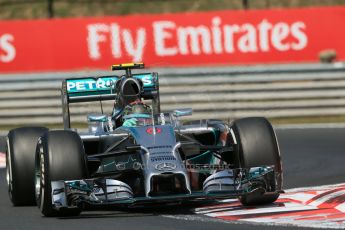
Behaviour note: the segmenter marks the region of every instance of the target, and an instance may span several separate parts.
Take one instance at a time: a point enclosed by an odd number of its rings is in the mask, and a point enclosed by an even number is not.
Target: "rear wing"
[[[65,79],[62,83],[62,89],[61,94],[62,98],[63,120],[65,130],[70,128],[70,119],[69,104],[74,103],[95,101],[114,100],[117,96],[116,87],[116,83],[122,78],[114,75],[115,76],[90,77]],[[158,73],[152,72],[154,73],[144,73],[127,75],[127,77],[131,77],[140,80],[143,84],[143,91],[141,97],[145,100],[152,100],[152,106],[155,113],[160,113],[159,88]]]

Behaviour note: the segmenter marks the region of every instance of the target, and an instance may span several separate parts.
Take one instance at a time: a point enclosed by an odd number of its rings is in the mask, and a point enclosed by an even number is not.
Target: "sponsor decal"
[[[9,33],[1,34],[0,32],[0,63],[9,63],[13,61],[15,59],[16,55],[16,49],[14,45],[15,38],[14,37],[12,34],[7,34]]]
[[[162,132],[162,129],[160,128],[155,127],[155,129],[152,127],[148,128],[147,127],[146,131],[148,134],[153,135],[158,134]]]
[[[195,210],[196,213],[228,221],[248,222],[272,225],[281,225],[301,227],[330,228],[345,228],[345,184],[336,184],[338,185],[333,185],[308,188],[302,188],[287,190],[286,193],[280,195],[280,198],[274,203],[270,205],[245,207],[241,205],[237,199],[224,200],[215,205],[202,207]]]
[[[156,165],[155,164],[155,169],[159,170],[160,171],[171,171],[175,169],[176,169],[176,164],[168,162],[162,162],[164,163],[160,163]]]
[[[167,149],[174,147],[171,145],[160,145],[156,146],[150,146],[146,148],[150,150],[155,149],[162,149],[169,148]]]
[[[337,60],[345,60],[345,48],[343,44],[345,37],[345,30],[333,28],[342,28],[345,17],[345,7],[341,6],[323,7],[293,9],[234,11],[230,10],[187,13],[124,16],[51,20],[1,21],[0,26],[3,31],[0,35],[0,72],[71,70],[90,68],[96,69],[107,68],[112,63],[139,62],[144,61],[149,65],[155,63],[154,66],[196,66],[240,64],[278,63],[295,62],[318,62],[318,53],[323,50],[331,48],[337,51]],[[329,38],[332,38],[332,46],[330,47]],[[318,21],[323,14],[322,23]],[[78,85],[82,88],[89,85]],[[72,50],[77,52],[67,52]]]
[[[103,90],[110,90],[110,89],[115,87],[116,81],[120,78],[114,77],[101,77],[103,78],[98,78],[97,80],[92,78],[78,79],[73,79],[67,80],[67,92],[71,93],[78,92],[90,91]],[[154,85],[153,83],[152,76],[151,74],[144,74],[142,75],[138,75],[134,77],[140,79],[143,83],[145,88],[146,87],[150,87]]]
[[[173,156],[153,156],[155,157],[150,157],[151,162],[166,161],[176,161],[176,158]]]
[[[109,89],[114,86],[118,78],[100,78],[97,80],[92,79],[68,80],[67,83],[67,91],[70,92],[89,91],[100,90],[105,89]]]
[[[162,145],[158,146],[150,146],[146,148],[150,151],[150,155],[158,155],[156,154],[163,155],[171,155],[172,153],[172,148],[174,148],[170,145]]]

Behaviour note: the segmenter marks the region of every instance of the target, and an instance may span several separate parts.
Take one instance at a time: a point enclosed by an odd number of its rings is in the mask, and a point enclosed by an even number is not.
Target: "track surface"
[[[7,196],[7,188],[5,184],[5,170],[0,168],[0,229],[74,229],[148,229],[152,230],[157,229],[196,229],[200,230],[205,229],[294,229],[297,227],[284,227],[242,224],[235,222],[224,222],[200,215],[193,214],[191,207],[183,207],[178,206],[166,207],[159,207],[147,209],[125,210],[116,210],[85,212],[79,217],[70,219],[54,218],[43,218],[36,207],[12,207]],[[345,182],[345,171],[344,167],[345,151],[345,128],[319,128],[315,129],[281,129],[277,130],[277,134],[283,160],[284,168],[285,189],[299,187],[312,186]]]

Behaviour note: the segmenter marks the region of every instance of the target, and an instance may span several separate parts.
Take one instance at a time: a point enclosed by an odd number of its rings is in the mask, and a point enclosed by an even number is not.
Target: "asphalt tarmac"
[[[43,217],[37,207],[13,207],[10,202],[7,193],[7,187],[5,181],[5,170],[0,168],[0,229],[23,229],[27,230],[34,229],[43,229],[47,230],[62,229],[134,229],[138,230],[187,229],[191,230],[195,229],[199,230],[208,229],[254,229],[258,230],[263,229],[296,229],[296,227],[283,227],[262,225],[246,224],[235,222],[226,222],[193,213],[193,207],[179,206],[163,206],[151,208],[130,210],[126,209],[119,210],[117,209],[102,211],[87,211],[82,213],[81,216],[74,218],[47,218]],[[345,128],[309,128],[307,129],[280,129],[276,130],[278,139],[280,146],[284,170],[284,189],[300,187],[332,184],[345,182],[345,169],[344,165],[345,153]],[[0,146],[1,151],[4,146]]]

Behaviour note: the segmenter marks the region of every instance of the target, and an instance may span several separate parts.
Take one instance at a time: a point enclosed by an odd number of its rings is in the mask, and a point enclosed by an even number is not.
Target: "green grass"
[[[98,0],[54,0],[54,9],[55,17],[70,17],[93,16],[116,15],[140,14],[147,13],[165,13],[184,12],[205,11],[231,9],[243,9],[242,0]],[[48,0],[0,0],[0,19],[25,19],[48,18]],[[249,0],[249,9],[277,8],[281,8],[318,6],[345,5],[345,0]]]

